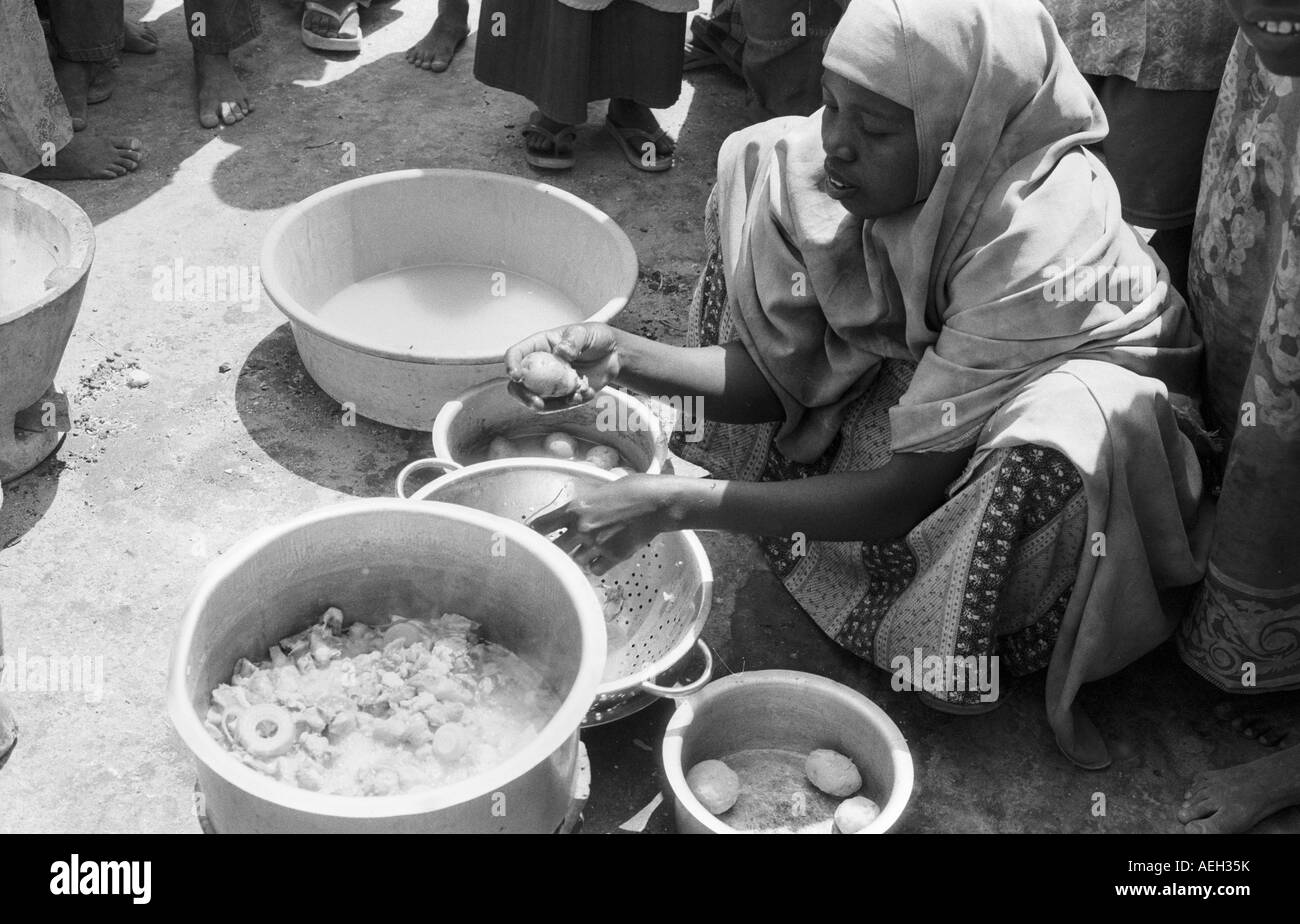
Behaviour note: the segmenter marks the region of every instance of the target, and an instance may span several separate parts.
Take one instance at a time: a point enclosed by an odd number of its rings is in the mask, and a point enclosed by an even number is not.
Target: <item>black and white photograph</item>
[[[1300,0],[0,0],[0,835],[0,870],[1,891],[154,905],[199,874],[180,858],[234,856],[229,840],[132,837],[194,834],[890,834],[885,863],[959,848],[987,873],[1080,853],[1075,884],[1118,907],[1151,895],[1210,901],[1219,914],[1263,896],[1278,835],[1300,827]],[[1108,836],[960,842],[912,835]],[[282,850],[255,840],[264,864]]]

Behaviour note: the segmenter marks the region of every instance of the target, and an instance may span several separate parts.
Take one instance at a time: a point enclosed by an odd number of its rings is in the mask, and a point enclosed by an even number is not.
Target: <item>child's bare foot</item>
[[[1200,772],[1186,793],[1184,802],[1177,814],[1178,820],[1185,824],[1187,833],[1244,833],[1269,816],[1289,806],[1300,804],[1300,747],[1292,747],[1247,763],[1220,770]]]
[[[1214,716],[1244,736],[1268,747],[1284,746],[1295,742],[1300,731],[1297,727],[1300,716],[1300,693],[1279,693],[1247,699],[1239,697],[1218,704],[1214,709]]]
[[[38,181],[57,180],[109,179],[118,178],[137,169],[142,157],[140,140],[133,138],[104,138],[88,131],[73,136],[69,143],[56,153],[54,164],[36,168],[28,173],[27,177]]]
[[[148,24],[124,20],[124,37],[122,51],[133,54],[146,55],[157,53],[159,45],[159,40],[156,34]]]
[[[52,63],[55,77],[67,107],[74,131],[83,131],[88,124],[86,116],[91,76],[92,64],[85,62],[68,61],[60,58],[55,58]]]
[[[443,72],[449,67],[456,52],[469,34],[467,0],[443,0],[438,16],[429,33],[406,52],[406,60],[418,67],[436,72]]]
[[[198,114],[200,124],[205,128],[214,128],[222,123],[235,124],[253,111],[254,107],[234,69],[227,54],[210,54],[196,50],[194,52],[195,69],[198,91]]]

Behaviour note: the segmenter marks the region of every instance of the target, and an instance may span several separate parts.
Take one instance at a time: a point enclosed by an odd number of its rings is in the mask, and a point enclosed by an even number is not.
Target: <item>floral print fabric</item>
[[[45,40],[33,3],[21,1],[0,3],[0,171],[23,175],[41,164],[43,153],[60,150],[72,137],[71,123],[48,58]]]
[[[1222,481],[1207,577],[1192,614],[1178,635],[1182,656],[1198,672],[1221,687],[1238,693],[1300,687],[1300,149],[1300,81],[1268,73],[1247,41],[1239,38],[1228,63],[1206,149],[1189,277],[1191,301],[1204,332],[1207,365],[1206,416],[1223,434],[1228,448],[1220,461]]]

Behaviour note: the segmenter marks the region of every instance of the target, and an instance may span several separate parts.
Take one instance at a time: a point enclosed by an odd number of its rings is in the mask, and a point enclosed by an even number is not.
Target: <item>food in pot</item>
[[[556,431],[548,434],[530,433],[526,431],[493,435],[488,443],[479,442],[465,455],[468,462],[509,458],[543,458],[580,459],[618,474],[628,474],[627,462],[614,447],[593,442],[568,432]]]
[[[876,802],[864,796],[856,796],[846,800],[839,805],[834,814],[834,829],[843,834],[856,834],[872,823],[880,813],[880,809]]]
[[[740,781],[738,776],[723,760],[704,760],[692,767],[686,776],[686,782],[692,793],[708,811],[715,815],[719,815],[734,807],[740,793]]]
[[[240,659],[231,680],[213,691],[205,725],[215,740],[252,769],[305,789],[348,796],[393,795],[448,785],[479,774],[509,758],[531,741],[558,710],[561,703],[536,670],[504,647],[481,637],[477,623],[458,615],[406,619],[394,616],[380,626],[354,622],[344,630],[342,612],[331,606],[317,624],[274,645],[263,663]]]
[[[543,440],[543,448],[547,454],[565,460],[571,460],[576,457],[577,449],[577,443],[574,437],[562,431],[558,431],[548,434]]]
[[[512,440],[499,436],[492,439],[488,446],[487,455],[490,460],[506,459],[515,457],[520,454],[518,448]]]
[[[835,751],[828,749],[816,749],[809,754],[805,762],[805,772],[810,782],[820,790],[829,795],[839,797],[847,797],[858,791],[862,785],[861,775],[851,759]]]
[[[528,354],[521,361],[516,380],[529,391],[543,398],[559,398],[580,399],[582,393],[589,390],[587,379],[576,372],[570,365],[551,353],[542,350]]]
[[[620,465],[622,461],[620,453],[612,447],[605,445],[594,445],[585,453],[584,460],[602,469],[611,470]]]

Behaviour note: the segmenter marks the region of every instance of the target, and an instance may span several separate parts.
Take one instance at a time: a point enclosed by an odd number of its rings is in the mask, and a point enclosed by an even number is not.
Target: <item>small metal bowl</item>
[[[662,760],[679,833],[746,833],[750,830],[733,827],[707,810],[692,793],[685,780],[688,769],[707,758],[726,761],[735,754],[763,749],[804,755],[817,748],[830,748],[852,759],[864,778],[863,792],[882,807],[879,816],[860,833],[886,833],[897,823],[909,801],[915,779],[912,759],[903,735],[882,709],[853,689],[818,675],[786,670],[765,670],[734,674],[708,684],[702,691],[679,701],[662,742]],[[831,830],[830,818],[803,817],[797,820],[801,829]],[[782,800],[794,796],[782,791]]]
[[[479,457],[493,437],[539,436],[552,431],[562,431],[591,442],[610,446],[620,452],[631,471],[660,474],[668,457],[668,440],[659,418],[641,401],[624,392],[608,387],[601,390],[591,402],[539,415],[512,397],[507,390],[508,378],[497,378],[467,390],[441,408],[434,421],[432,436],[435,457],[466,465],[484,459]]]

